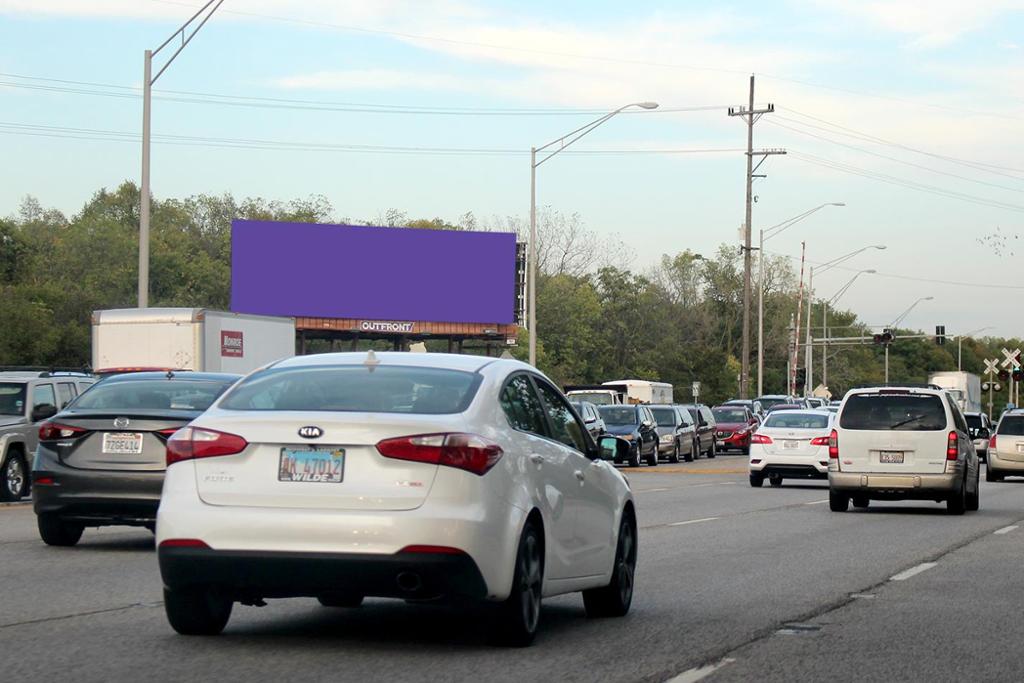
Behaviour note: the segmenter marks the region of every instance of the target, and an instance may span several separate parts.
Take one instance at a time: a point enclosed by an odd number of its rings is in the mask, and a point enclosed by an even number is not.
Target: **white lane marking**
[[[902,581],[910,578],[918,574],[937,566],[937,563],[933,562],[925,562],[895,575],[890,578],[890,581]]]
[[[719,519],[719,517],[709,517],[707,518],[702,518],[671,523],[666,526],[679,526],[711,521]]]
[[[823,499],[825,500],[821,500],[809,502],[804,503],[804,505],[815,505],[827,503],[829,502],[829,499]]]
[[[666,681],[665,683],[695,683],[705,678],[721,668],[735,661],[733,658],[727,658],[716,663],[692,669],[684,672]]]
[[[1002,535],[1010,532],[1019,528],[1019,525],[1013,525],[1004,527],[993,532],[996,535]]]
[[[670,488],[665,487],[667,488],[656,488],[652,489],[638,490],[638,493],[657,492],[661,492],[670,490]]]

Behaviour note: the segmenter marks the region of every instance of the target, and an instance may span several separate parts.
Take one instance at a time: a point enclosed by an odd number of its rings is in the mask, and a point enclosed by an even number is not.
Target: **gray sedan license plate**
[[[900,451],[880,451],[879,459],[880,463],[897,464],[904,464],[904,452]]]
[[[339,483],[343,481],[345,451],[341,448],[285,448],[281,449],[279,461],[278,480],[284,482],[302,482]]]

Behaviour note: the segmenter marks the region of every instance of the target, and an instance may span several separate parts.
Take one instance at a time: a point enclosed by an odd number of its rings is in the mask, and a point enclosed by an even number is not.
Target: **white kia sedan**
[[[752,487],[761,487],[766,477],[773,486],[781,486],[784,479],[793,478],[828,479],[828,444],[834,415],[826,410],[808,410],[788,410],[771,412],[752,437],[749,458],[749,480]]]
[[[637,555],[637,524],[633,497],[625,478],[611,465],[617,445],[614,436],[595,444],[576,412],[553,383],[526,363],[479,356],[372,352],[313,355],[284,360],[246,376],[197,420],[168,439],[166,477],[157,519],[158,558],[165,589],[165,608],[171,626],[182,634],[218,634],[226,625],[234,602],[263,606],[265,598],[314,597],[327,607],[356,607],[368,596],[414,600],[470,599],[493,602],[495,635],[502,642],[521,646],[531,642],[537,629],[542,597],[581,591],[588,616],[623,616],[630,608]]]

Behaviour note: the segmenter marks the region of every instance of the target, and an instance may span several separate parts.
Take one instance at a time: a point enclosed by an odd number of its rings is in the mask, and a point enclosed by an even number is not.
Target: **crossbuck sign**
[[[1002,366],[1007,369],[1017,369],[1021,368],[1021,363],[1018,358],[1021,352],[1019,348],[1011,352],[1010,350],[1003,348],[1002,352],[1006,359],[1002,361]]]
[[[986,359],[984,360],[986,367],[984,374],[991,376],[998,373],[998,368],[999,362],[998,358],[993,360]]]

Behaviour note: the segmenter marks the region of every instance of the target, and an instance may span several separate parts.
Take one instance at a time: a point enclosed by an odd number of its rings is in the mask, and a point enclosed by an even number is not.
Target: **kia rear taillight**
[[[201,458],[232,455],[242,452],[248,445],[245,439],[237,435],[201,428],[185,427],[176,431],[167,441],[166,460],[167,466],[180,461]]]
[[[831,436],[821,436],[813,438],[810,442],[810,445],[815,446],[825,446],[830,444]]]
[[[948,435],[947,441],[946,460],[951,461],[955,461],[957,458],[959,453],[958,440],[958,436],[956,431],[950,431]]]
[[[38,433],[38,437],[40,441],[52,441],[77,438],[85,434],[88,431],[79,427],[65,425],[53,422],[44,422],[39,426]]]
[[[454,467],[481,476],[491,469],[502,457],[503,451],[499,445],[478,435],[461,433],[443,433],[411,436],[384,440],[378,443],[376,447],[381,455],[388,458]]]
[[[838,459],[839,455],[838,438],[838,433],[834,428],[828,438],[828,450],[830,459]]]
[[[751,444],[772,444],[773,440],[769,436],[755,433],[751,438]]]

